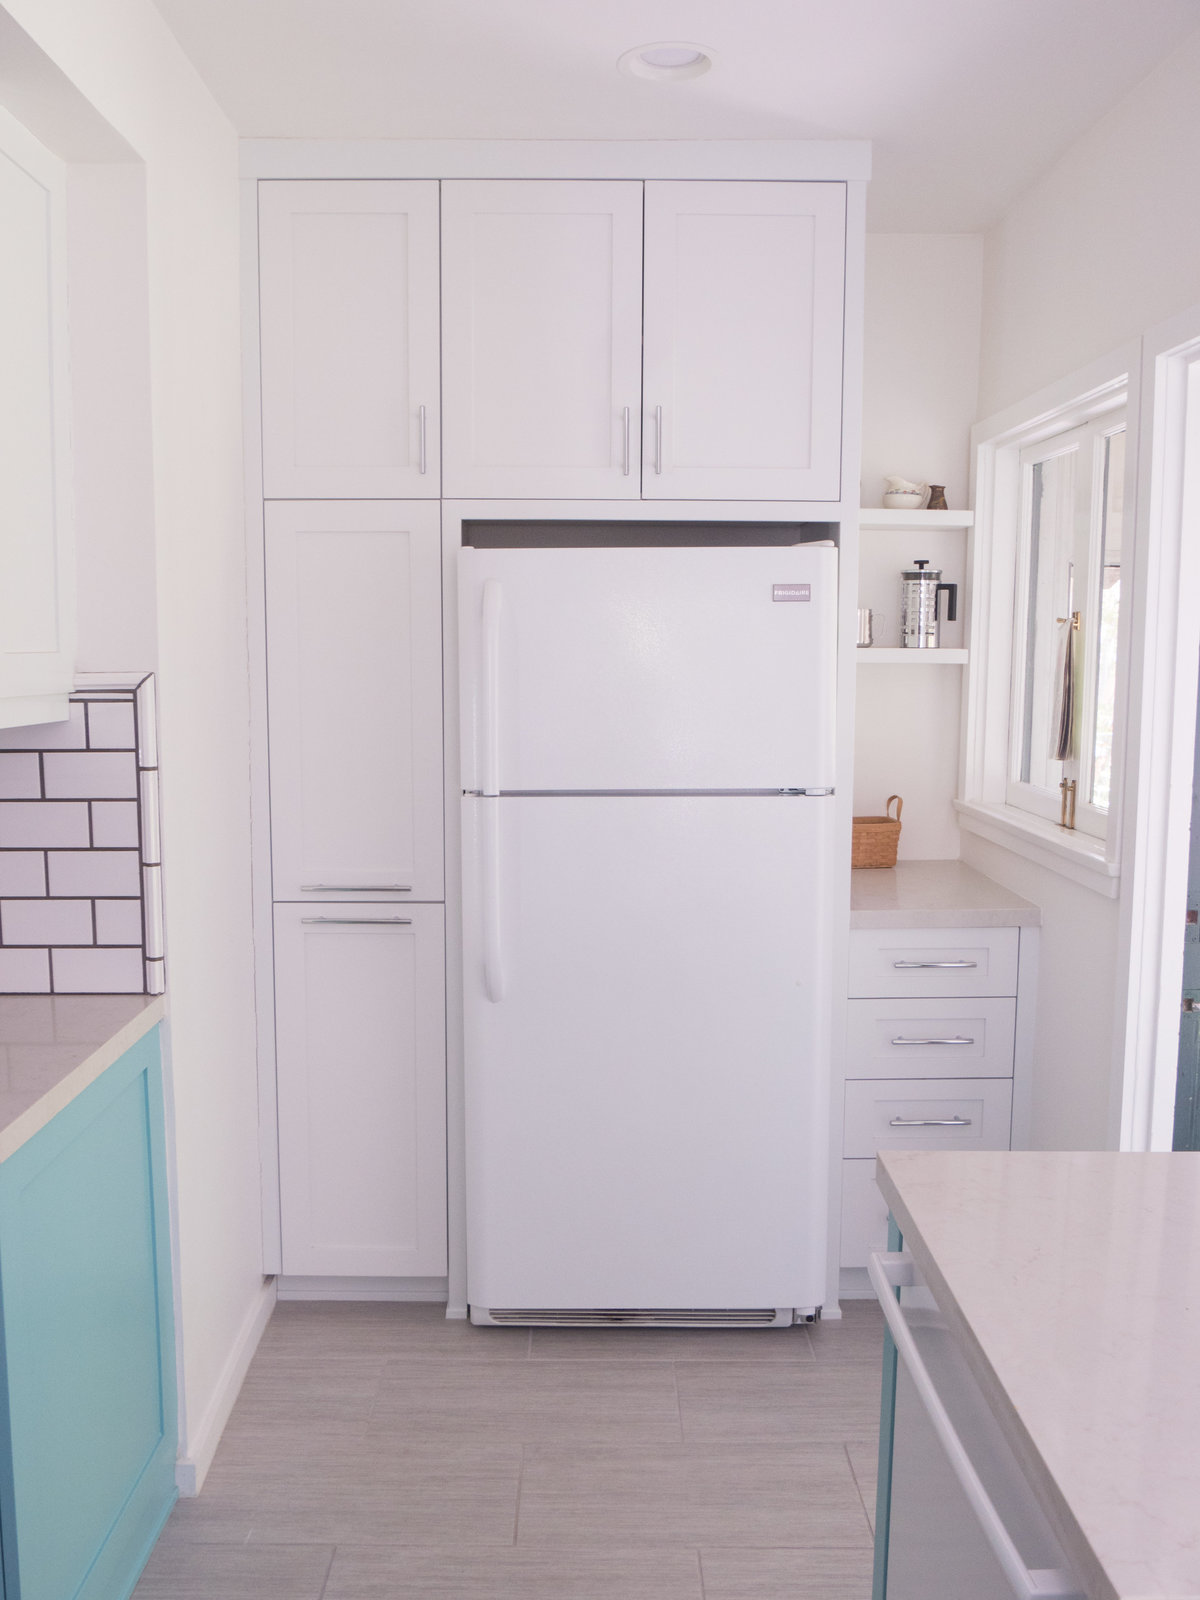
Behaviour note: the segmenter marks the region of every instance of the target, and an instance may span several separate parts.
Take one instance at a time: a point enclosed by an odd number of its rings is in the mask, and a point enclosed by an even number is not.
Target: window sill
[[[1119,866],[1106,858],[1104,842],[1090,835],[1065,829],[1005,806],[955,800],[954,804],[960,827],[1108,898],[1116,898],[1119,893]]]

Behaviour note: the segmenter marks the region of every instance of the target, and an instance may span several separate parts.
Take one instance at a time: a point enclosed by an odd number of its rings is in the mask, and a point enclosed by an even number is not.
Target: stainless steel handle
[[[895,1117],[889,1120],[889,1126],[897,1128],[906,1127],[967,1127],[972,1125],[972,1119],[956,1116],[948,1118],[911,1118]]]
[[[368,918],[313,916],[301,918],[302,923],[309,924],[370,925],[411,925],[414,919],[397,917],[383,918]]]
[[[955,1476],[1015,1596],[1022,1600],[1086,1600],[1067,1572],[1056,1569],[1029,1569],[982,1483],[949,1416],[922,1357],[895,1291],[916,1282],[914,1263],[907,1253],[888,1254],[873,1252],[868,1256],[868,1273],[898,1353],[902,1359]]]
[[[899,1036],[891,1040],[892,1046],[969,1046],[975,1044],[975,1039],[963,1036],[944,1037],[914,1038]]]
[[[427,408],[423,404],[418,407],[419,423],[419,471],[422,476],[427,473]]]
[[[631,469],[631,408],[627,406],[623,408],[623,474],[629,477]]]
[[[663,422],[663,407],[659,404],[655,409],[655,460],[654,469],[656,474],[661,474],[662,468]]]
[[[912,961],[901,960],[892,962],[895,970],[937,969],[956,970],[977,968],[979,962],[972,960],[929,961]]]
[[[498,799],[481,798],[477,803],[484,808],[478,820],[482,831],[480,856],[482,917],[483,979],[486,998],[493,1003],[498,1003],[504,999],[506,985],[503,958],[500,901],[501,890],[500,849],[500,820]]]
[[[413,886],[397,884],[363,885],[311,884],[301,884],[301,892],[350,892],[357,893],[380,892],[411,892]]]
[[[482,673],[480,718],[481,774],[480,792],[485,796],[495,797],[499,791],[499,689],[500,626],[502,605],[502,590],[498,579],[486,579],[482,593]]]

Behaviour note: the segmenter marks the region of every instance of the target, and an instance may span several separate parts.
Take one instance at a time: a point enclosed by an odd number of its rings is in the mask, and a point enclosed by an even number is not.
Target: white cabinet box
[[[267,498],[436,497],[440,494],[438,278],[439,193],[437,181],[341,180],[259,184],[260,318],[264,492]]]
[[[282,1267],[284,1274],[362,1277],[441,1275],[446,1269],[444,913],[441,905],[329,905],[275,907],[275,968]]]

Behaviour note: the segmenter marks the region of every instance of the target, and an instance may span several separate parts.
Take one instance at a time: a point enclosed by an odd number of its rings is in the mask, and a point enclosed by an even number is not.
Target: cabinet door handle
[[[972,1119],[958,1116],[947,1118],[915,1118],[893,1117],[889,1122],[889,1126],[896,1128],[925,1127],[968,1127],[972,1125]]]
[[[623,408],[623,475],[629,477],[631,470],[631,408],[627,406]]]
[[[975,1044],[975,1038],[963,1036],[943,1037],[913,1038],[902,1036],[896,1036],[891,1041],[892,1046],[970,1046]]]
[[[905,960],[897,960],[892,963],[894,969],[901,970],[935,969],[954,970],[977,968],[978,962],[973,960],[915,961]]]
[[[313,916],[301,918],[302,923],[309,924],[362,925],[411,925],[414,919],[397,917],[377,918]]]
[[[363,885],[313,884],[302,884],[300,888],[302,893],[319,892],[348,892],[357,893],[380,892],[411,892],[413,886],[397,884]]]
[[[663,422],[663,407],[659,404],[655,409],[655,458],[654,469],[656,474],[661,474],[662,470]]]
[[[427,407],[423,404],[418,407],[419,423],[419,471],[421,475],[425,475],[427,471]]]
[[[1055,1569],[1028,1569],[1006,1526],[981,1481],[925,1365],[897,1295],[898,1290],[916,1283],[913,1259],[907,1253],[869,1253],[868,1275],[884,1314],[889,1331],[953,1471],[1013,1593],[1020,1600],[1087,1600],[1068,1573]]]

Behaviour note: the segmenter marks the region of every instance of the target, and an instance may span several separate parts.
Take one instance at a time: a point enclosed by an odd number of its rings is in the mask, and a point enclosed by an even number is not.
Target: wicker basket
[[[896,866],[898,844],[901,828],[902,799],[896,794],[888,798],[885,816],[853,817],[852,854],[852,868],[887,868]],[[895,817],[890,814],[893,802],[896,807]]]

